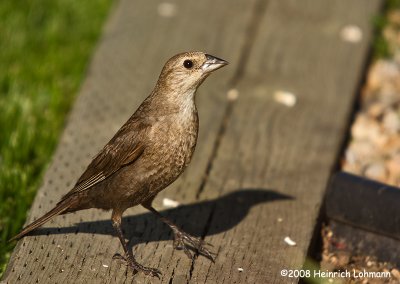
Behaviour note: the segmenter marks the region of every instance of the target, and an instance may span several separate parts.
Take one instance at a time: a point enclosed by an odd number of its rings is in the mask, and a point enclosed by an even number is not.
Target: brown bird
[[[191,258],[190,247],[213,260],[211,253],[207,250],[202,240],[183,231],[169,220],[164,217],[152,207],[152,202],[158,193],[177,179],[189,163],[195,148],[198,134],[198,115],[195,103],[195,94],[197,89],[206,78],[214,71],[228,64],[225,60],[200,52],[187,52],[176,55],[167,61],[162,70],[155,88],[123,126],[94,158],[71,191],[61,198],[56,207],[26,227],[11,240],[19,239],[48,221],[54,216],[91,208],[97,208],[107,210],[112,210],[112,223],[124,250],[126,263],[135,271],[141,271],[147,274],[157,277],[161,274],[159,270],[142,266],[135,259],[124,238],[121,226],[122,213],[127,209],[140,204],[155,214],[174,231],[174,248],[183,249],[186,255]]]

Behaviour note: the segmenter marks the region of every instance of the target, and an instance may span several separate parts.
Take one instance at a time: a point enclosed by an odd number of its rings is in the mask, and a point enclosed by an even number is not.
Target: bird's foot
[[[119,254],[115,254],[113,257],[113,259],[118,259],[123,260],[125,261],[127,266],[129,266],[133,271],[135,275],[138,272],[142,272],[146,275],[149,275],[153,277],[158,277],[156,278],[160,279],[161,274],[160,270],[154,268],[146,267],[140,264],[133,258],[129,257],[125,257]]]
[[[201,238],[195,237],[179,229],[175,228],[173,229],[174,233],[174,248],[176,249],[183,250],[185,254],[190,258],[188,259],[193,259],[193,256],[191,252],[190,253],[190,248],[197,250],[198,253],[208,258],[213,262],[215,262],[214,255],[205,247],[208,246],[212,246],[211,244],[207,243],[203,240]]]

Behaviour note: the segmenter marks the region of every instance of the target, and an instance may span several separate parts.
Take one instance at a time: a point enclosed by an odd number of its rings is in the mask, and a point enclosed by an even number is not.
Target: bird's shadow
[[[246,216],[251,208],[256,205],[262,203],[283,200],[293,199],[293,197],[276,192],[272,190],[256,189],[241,189],[212,200],[202,201],[197,203],[186,205],[182,205],[178,207],[161,211],[160,213],[175,223],[181,228],[188,233],[195,236],[207,236],[216,234],[227,231],[239,224]],[[130,240],[130,247],[141,242],[150,242],[173,239],[173,235],[169,227],[165,225],[151,212],[136,215],[124,217],[122,221],[125,237]],[[56,227],[40,228],[34,231],[29,235],[42,235],[80,233],[100,234],[115,235],[110,219],[105,220],[86,222],[82,222],[73,226],[57,228]]]

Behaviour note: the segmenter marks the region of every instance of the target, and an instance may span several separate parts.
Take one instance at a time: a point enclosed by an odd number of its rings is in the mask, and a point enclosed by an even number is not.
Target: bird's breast
[[[149,146],[145,151],[146,165],[151,165],[145,170],[148,174],[148,184],[152,192],[161,190],[175,180],[184,170],[191,160],[196,144],[198,133],[198,121],[197,112],[194,112],[185,118],[180,117],[178,114],[160,119],[153,126],[149,134]]]
[[[190,161],[196,144],[198,132],[198,122],[197,113],[193,113],[183,118],[179,113],[169,118],[164,121],[160,121],[156,135],[159,135],[157,141],[162,142],[156,147],[162,151],[164,157],[168,158],[170,161],[167,163],[172,167],[180,169],[186,166]]]

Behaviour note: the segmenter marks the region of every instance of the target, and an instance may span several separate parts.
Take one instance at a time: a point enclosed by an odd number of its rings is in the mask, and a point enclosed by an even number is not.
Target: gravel
[[[365,86],[363,87],[360,100],[360,108],[355,117],[351,130],[351,139],[345,151],[342,164],[342,170],[387,184],[400,187],[400,10],[394,10],[388,13],[389,24],[383,29],[383,34],[393,55],[390,59],[382,59],[375,61],[369,69]],[[400,283],[400,269],[393,264],[381,261],[373,256],[365,255],[355,255],[350,251],[346,249],[346,240],[338,239],[328,225],[322,229],[323,246],[320,266],[322,270],[337,271],[361,271],[390,272],[390,279],[357,278],[340,279],[340,282],[336,282],[332,279],[327,281],[332,283]]]

